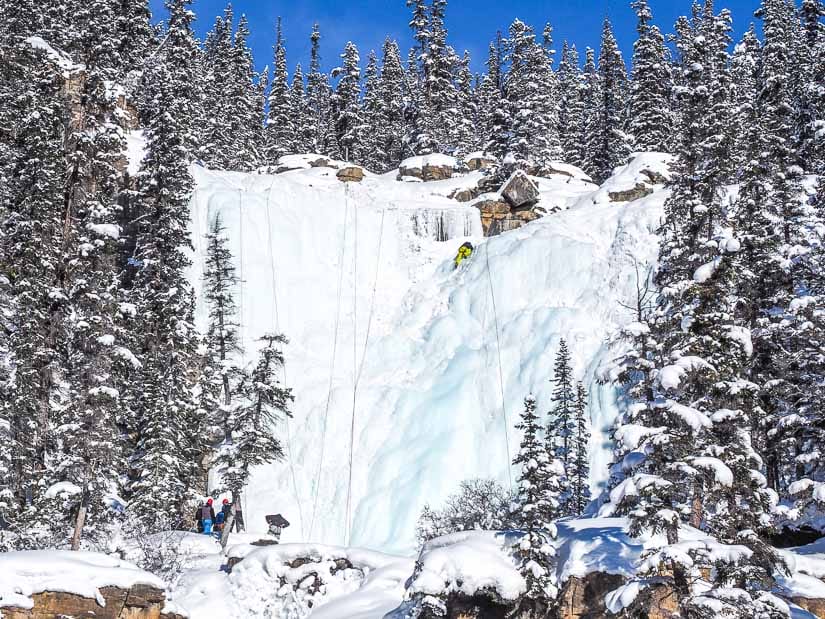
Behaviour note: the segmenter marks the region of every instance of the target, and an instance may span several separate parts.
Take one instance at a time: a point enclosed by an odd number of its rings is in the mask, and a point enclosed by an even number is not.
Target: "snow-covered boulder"
[[[525,172],[518,170],[508,179],[502,187],[501,192],[502,197],[515,209],[519,209],[528,208],[536,204],[540,198],[539,190],[535,182],[532,181]]]
[[[502,617],[514,609],[526,589],[526,582],[517,569],[511,550],[518,539],[518,533],[484,531],[466,531],[437,538],[426,543],[420,554],[412,577],[408,580],[403,604],[387,616],[391,619],[403,619],[410,616],[429,616],[434,613],[447,618]]]
[[[661,188],[671,177],[670,167],[674,156],[664,153],[642,152],[633,154],[630,161],[626,165],[616,168],[611,176],[601,187],[594,199],[595,203],[608,202],[629,202],[638,200],[652,194],[657,188]]]
[[[232,595],[238,606],[237,615],[244,617],[262,617],[267,616],[306,617],[312,609],[313,617],[324,617],[322,607],[336,600],[326,617],[358,617],[343,610],[348,602],[343,598],[356,594],[363,588],[369,589],[371,578],[383,573],[382,586],[391,590],[378,596],[363,595],[358,597],[361,609],[371,605],[375,613],[364,616],[379,617],[395,606],[400,598],[403,580],[412,570],[412,560],[365,550],[309,544],[285,544],[260,548],[248,553],[242,548],[243,557],[234,567],[229,578]],[[398,590],[396,594],[390,592],[394,588]]]
[[[558,161],[553,161],[542,166],[533,166],[528,169],[528,174],[535,177],[550,178],[554,176],[562,176],[590,183],[592,183],[591,177],[578,167]]]
[[[329,168],[335,170],[339,170],[350,165],[345,162],[335,160],[320,154],[312,153],[299,154],[285,155],[279,158],[273,169],[263,171],[279,174],[296,170],[304,170],[314,168]]]
[[[165,584],[157,577],[138,568],[133,564],[101,554],[88,552],[50,551],[21,551],[0,554],[0,615],[6,619],[43,618],[70,616],[84,617],[91,616],[107,619],[175,619],[185,616],[166,607]]]
[[[336,175],[339,180],[343,182],[360,182],[365,178],[364,169],[359,166],[350,165],[339,170]]]
[[[492,156],[488,155],[482,151],[476,151],[478,152],[469,153],[464,159],[470,171],[487,169],[495,164],[496,160]]]
[[[424,181],[434,181],[450,179],[458,167],[456,159],[450,156],[439,154],[432,154],[430,155],[412,157],[405,160],[400,164],[398,175],[398,180],[402,180],[410,177]]]

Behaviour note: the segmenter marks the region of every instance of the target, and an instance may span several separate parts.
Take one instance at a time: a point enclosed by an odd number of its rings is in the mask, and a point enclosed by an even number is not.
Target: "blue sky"
[[[370,49],[379,50],[384,37],[388,35],[398,40],[405,55],[410,46],[409,13],[404,0],[293,0],[286,2],[267,0],[233,0],[236,16],[245,12],[250,22],[251,33],[250,42],[259,69],[271,62],[275,20],[279,16],[283,17],[290,71],[298,61],[306,68],[309,54],[309,35],[312,23],[317,20],[321,25],[323,66],[326,70],[336,66],[339,53],[349,39],[358,45],[364,62]],[[589,45],[597,49],[604,15],[609,14],[628,63],[635,35],[635,16],[629,5],[631,0],[519,0],[508,2],[497,0],[449,0],[447,12],[447,24],[450,42],[458,51],[469,50],[473,57],[473,68],[482,71],[488,44],[498,30],[505,30],[516,16],[540,30],[548,19],[554,26],[555,47],[560,50],[563,38],[573,42],[582,50]],[[664,32],[670,32],[677,16],[689,12],[691,0],[649,0],[657,23]],[[717,9],[724,7],[732,9],[736,36],[745,31],[760,0],[716,0]],[[197,15],[196,30],[201,37],[211,26],[226,4],[225,0],[194,0],[192,7]],[[162,0],[150,0],[156,20],[163,16]]]

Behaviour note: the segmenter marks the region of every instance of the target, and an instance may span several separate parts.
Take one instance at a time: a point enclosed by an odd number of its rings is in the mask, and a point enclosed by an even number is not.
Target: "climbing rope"
[[[511,465],[512,461],[509,443],[509,425],[505,397],[504,382],[501,355],[501,346],[500,331],[492,277],[491,272],[489,258],[489,238],[485,245],[485,252],[486,268],[493,310],[496,338],[497,346],[498,368],[500,387],[502,411],[504,427],[505,445],[507,460],[507,470],[510,487],[513,488],[513,483]]]
[[[333,385],[335,360],[337,352],[338,336],[342,295],[345,250],[346,245],[349,203],[345,199],[344,219],[343,226],[341,250],[339,258],[340,267],[337,294],[337,301],[334,325],[333,347],[330,365],[330,373],[328,391],[323,419],[321,451],[315,479],[315,490],[312,513],[310,521],[309,536],[313,535],[315,519],[317,514],[320,481],[320,477],[324,462],[326,438],[328,417],[332,394]]]
[[[357,363],[357,342],[354,341],[354,380],[350,434],[349,451],[349,467],[346,516],[346,527],[345,541],[348,546],[351,540],[352,520],[352,492],[354,449],[355,428],[356,420],[356,401],[358,388],[363,370],[369,344],[377,293],[377,283],[380,270],[384,230],[385,210],[382,208],[377,252],[368,318],[363,349],[360,363]]]
[[[353,243],[353,367],[353,383],[352,406],[349,449],[348,487],[345,514],[345,545],[349,544],[350,526],[352,477],[355,424],[355,413],[357,392],[357,269],[358,230],[357,215],[358,210],[356,206],[353,217],[354,222]],[[349,183],[345,183],[345,201],[348,201]]]
[[[244,189],[240,187],[239,192],[239,250],[238,254],[240,279],[239,280],[239,319],[238,323],[239,339],[241,343],[241,355],[242,365],[246,366],[246,356],[244,343],[244,297],[243,293],[244,281],[244,265],[243,252],[244,246],[243,223],[243,195]]]
[[[277,287],[276,268],[274,254],[270,211],[272,192],[275,183],[274,179],[269,187],[267,194],[267,201],[265,210],[269,251],[271,277],[273,296],[273,310],[272,319],[275,332],[280,333]],[[297,479],[295,471],[292,443],[290,417],[286,415],[285,420],[287,455],[294,497],[298,508],[301,537],[303,537],[304,527],[304,521],[302,504],[298,490]],[[288,381],[286,364],[284,361],[281,365],[284,387],[288,386]]]

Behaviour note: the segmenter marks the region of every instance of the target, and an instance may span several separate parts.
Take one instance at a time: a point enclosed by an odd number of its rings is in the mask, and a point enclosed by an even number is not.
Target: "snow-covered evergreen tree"
[[[820,0],[802,0],[800,8],[801,28],[800,36],[793,37],[787,43],[796,47],[795,64],[791,69],[797,75],[796,79],[798,95],[797,114],[797,142],[799,146],[799,159],[805,170],[811,173],[825,175],[825,92],[821,86],[825,80],[825,12],[825,4]]]
[[[480,137],[483,144],[484,151],[499,159],[503,159],[507,151],[509,139],[508,132],[510,124],[508,107],[504,95],[504,73],[503,69],[504,55],[504,42],[500,32],[494,43],[490,43],[488,58],[486,62],[487,71],[483,78],[478,92],[479,106]]]
[[[583,96],[583,80],[579,64],[579,55],[575,45],[569,46],[566,40],[562,49],[561,60],[558,71],[559,89],[559,110],[558,129],[563,161],[579,167],[583,167],[584,146],[582,142],[585,111]]]
[[[346,160],[352,160],[357,154],[362,138],[360,130],[362,126],[360,107],[361,80],[359,63],[360,59],[357,47],[352,42],[348,42],[342,55],[343,65],[333,73],[340,77],[335,93],[332,98],[335,132],[339,152]]]
[[[507,148],[508,162],[504,167],[504,173],[509,175],[515,166],[525,168],[531,164],[541,166],[560,158],[561,149],[556,128],[558,123],[557,96],[558,89],[555,76],[544,47],[536,41],[533,29],[517,19],[510,27],[507,60],[510,68],[505,80],[505,89],[510,111],[509,143]]]
[[[632,5],[636,12],[638,19],[637,31],[639,36],[634,45],[632,68],[632,78],[630,82],[629,105],[630,122],[628,130],[633,139],[633,148],[638,151],[651,151],[666,152],[672,131],[672,121],[670,110],[672,81],[669,56],[664,37],[656,25],[651,24],[653,17],[647,0],[636,0]]]
[[[186,501],[200,475],[204,450],[199,429],[202,424],[193,396],[193,370],[197,363],[197,336],[193,323],[194,295],[186,276],[189,261],[185,248],[191,246],[188,230],[189,209],[192,181],[187,168],[189,160],[186,137],[191,130],[191,70],[197,52],[191,26],[193,15],[188,9],[188,0],[168,0],[169,22],[163,63],[156,65],[152,77],[156,99],[152,107],[156,112],[147,128],[147,152],[139,173],[137,188],[142,219],[137,241],[136,264],[140,265],[131,292],[137,310],[135,334],[142,348],[136,351],[143,363],[140,382],[133,387],[139,392],[138,434],[131,464],[133,472],[129,494],[135,505],[141,505],[137,516],[148,526],[156,527],[178,522],[188,510]]]
[[[309,70],[307,78],[307,98],[310,133],[310,151],[325,155],[331,155],[335,140],[331,127],[331,103],[332,91],[327,75],[321,71],[320,45],[321,34],[318,24],[314,24],[311,36],[311,50]]]
[[[297,64],[293,76],[290,95],[291,113],[291,125],[295,127],[296,131],[294,140],[296,152],[301,153],[312,152],[312,129],[308,112],[308,108],[307,101],[304,89],[304,77],[301,65]]]
[[[259,354],[259,359],[249,378],[243,384],[241,394],[244,402],[231,413],[227,422],[227,439],[221,447],[216,464],[221,468],[225,485],[236,498],[247,483],[251,467],[283,459],[284,453],[280,442],[274,435],[274,425],[285,416],[291,416],[289,405],[293,398],[291,390],[280,385],[277,375],[283,365],[283,356],[279,348],[288,342],[282,335],[267,335],[262,338],[263,346]]]
[[[572,438],[572,457],[568,473],[570,498],[569,507],[571,514],[577,516],[582,514],[590,501],[589,474],[589,441],[590,437],[589,422],[587,411],[587,394],[584,386],[580,381],[576,388],[575,413],[575,429]]]
[[[55,479],[50,470],[48,440],[54,424],[52,408],[55,398],[59,354],[54,336],[50,331],[51,294],[60,262],[60,246],[63,241],[61,219],[64,162],[62,110],[59,97],[60,82],[46,62],[45,53],[20,44],[29,33],[31,14],[12,12],[13,25],[21,29],[4,33],[2,49],[6,63],[1,90],[3,121],[14,121],[16,130],[13,136],[3,136],[10,149],[5,156],[1,213],[5,216],[0,239],[0,259],[4,296],[14,314],[12,328],[4,331],[4,347],[8,350],[10,371],[3,392],[2,416],[8,424],[9,442],[2,451],[3,517],[30,547],[42,545],[35,527],[48,525],[48,514],[40,514],[37,503]]]
[[[625,66],[609,20],[605,19],[603,28],[598,68],[599,86],[594,108],[588,127],[587,153],[585,159],[585,170],[598,182],[602,182],[610,176],[615,168],[627,162],[630,152],[630,138],[624,130],[625,102],[627,83]]]
[[[283,38],[281,22],[279,17],[276,30],[276,43],[274,47],[274,66],[271,79],[269,99],[269,111],[267,119],[266,144],[266,153],[265,158],[268,165],[274,165],[281,156],[296,152],[294,141],[297,129],[292,123],[292,107],[288,80],[286,50]]]
[[[370,128],[380,137],[378,147],[384,155],[383,169],[388,170],[397,167],[404,158],[405,112],[410,94],[406,80],[399,47],[395,41],[386,38],[383,47],[383,51],[379,87],[381,102],[381,113],[380,125]]]
[[[752,146],[750,142],[753,127],[758,124],[757,110],[758,81],[760,69],[761,44],[757,37],[755,26],[751,24],[748,30],[735,48],[731,61],[731,72],[733,113],[735,118],[732,151],[737,170],[740,172],[747,162]]]
[[[560,511],[558,473],[555,469],[560,464],[553,461],[552,456],[544,446],[539,435],[541,426],[536,410],[535,398],[526,397],[520,423],[515,427],[523,432],[519,453],[513,461],[514,465],[521,467],[518,483],[517,510],[514,521],[524,534],[514,549],[520,561],[519,569],[526,581],[527,590],[521,601],[522,611],[531,612],[528,616],[545,616],[556,595],[556,589],[550,578],[555,551],[549,541],[556,535],[552,520]]]
[[[585,61],[582,72],[582,83],[580,89],[580,93],[582,112],[581,124],[577,129],[578,135],[576,155],[580,167],[587,171],[590,159],[590,148],[591,136],[595,133],[599,119],[599,105],[601,98],[601,79],[597,68],[594,49],[587,47],[585,51]]]

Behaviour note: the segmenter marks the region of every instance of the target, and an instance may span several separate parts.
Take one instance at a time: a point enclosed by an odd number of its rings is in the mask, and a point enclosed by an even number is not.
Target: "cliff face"
[[[165,597],[164,591],[148,585],[136,585],[127,589],[116,587],[104,587],[99,590],[100,597],[96,599],[70,593],[49,591],[33,594],[31,598],[33,603],[31,608],[9,607],[0,607],[0,612],[5,619],[56,619],[64,617],[94,617],[98,619],[184,619],[184,616],[174,613],[164,613]]]

